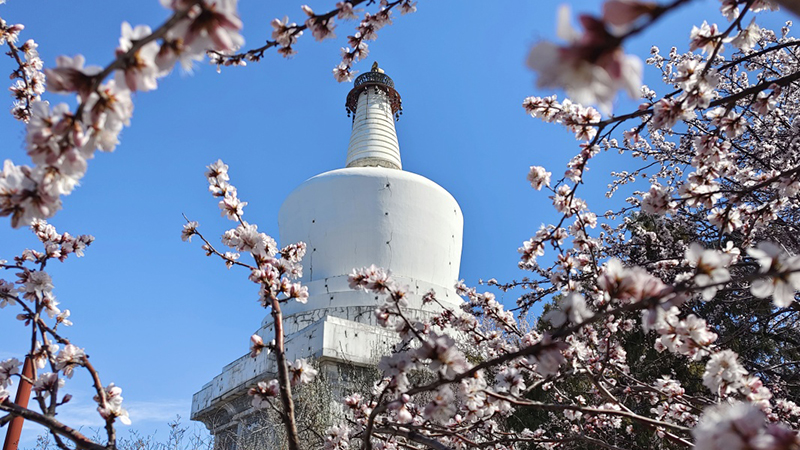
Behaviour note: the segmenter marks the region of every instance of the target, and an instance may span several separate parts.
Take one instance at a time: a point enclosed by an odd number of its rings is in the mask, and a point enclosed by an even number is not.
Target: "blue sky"
[[[188,424],[191,397],[227,363],[247,352],[248,339],[266,313],[257,304],[257,290],[242,271],[226,270],[220,262],[205,257],[198,243],[184,244],[179,237],[184,213],[214,240],[231,224],[220,217],[203,176],[205,166],[219,158],[229,164],[232,181],[248,204],[244,218],[277,237],[277,214],[284,197],[308,177],[343,166],[351,124],[343,106],[350,84],[338,84],[330,73],[356,22],[339,23],[335,40],[318,43],[309,35],[300,39],[297,55],[288,61],[273,53],[245,68],[224,68],[220,75],[210,65],[200,63],[191,75],[174,72],[154,92],[136,94],[132,126],[123,132],[121,144],[113,154],[99,154],[90,164],[88,174],[51,222],[62,232],[93,234],[97,239],[84,256],[50,268],[62,306],[71,310],[75,325],[66,333],[79,347],[85,347],[105,381],[121,386],[135,429],[166,439],[166,422],[179,413]],[[469,2],[421,0],[418,14],[395,17],[395,24],[380,31],[378,41],[370,43],[370,57],[356,68],[363,72],[376,60],[395,81],[403,100],[404,114],[397,124],[404,169],[426,176],[449,190],[463,207],[465,226],[461,276],[473,286],[479,278],[507,281],[526,275],[516,268],[518,246],[543,224],[556,220],[546,193],[533,191],[525,179],[529,165],[544,165],[558,177],[578,148],[573,136],[558,126],[544,124],[527,116],[520,105],[526,96],[551,94],[534,88],[534,75],[523,65],[528,51],[539,38],[553,38],[558,1]],[[35,38],[46,65],[53,65],[58,55],[84,54],[89,64],[108,64],[117,44],[121,21],[156,26],[168,16],[158,2],[11,0],[0,8],[3,20],[27,25],[21,39]],[[652,44],[686,48],[690,28],[704,17],[722,24],[717,1],[697,1],[626,47],[645,58]],[[305,18],[297,2],[240,1],[246,46],[257,45],[270,33],[269,20],[286,15],[298,22]],[[603,198],[608,172],[633,166],[619,155],[598,155],[581,194],[599,214],[608,208]],[[68,424],[85,427],[95,423],[89,381],[77,376],[66,385],[76,400],[60,417]],[[26,353],[23,325],[14,319],[15,310],[0,311],[0,360]],[[26,164],[23,127],[8,115],[0,118],[0,133],[4,138],[0,158]],[[0,220],[0,258],[10,259],[28,246],[39,248],[29,230],[11,230],[7,218]],[[574,9],[597,13],[600,1],[575,2]],[[780,24],[788,17],[781,13],[762,16],[760,24]],[[308,2],[317,11],[327,11],[335,1]],[[646,83],[658,86],[658,73],[646,67]],[[23,443],[31,447],[37,430],[27,426]],[[0,73],[12,71],[11,60],[0,60]],[[50,102],[73,102],[68,96],[49,95]],[[614,110],[631,109],[635,104],[623,99]],[[510,308],[518,292],[500,296]],[[0,110],[11,107],[11,98],[0,96]]]

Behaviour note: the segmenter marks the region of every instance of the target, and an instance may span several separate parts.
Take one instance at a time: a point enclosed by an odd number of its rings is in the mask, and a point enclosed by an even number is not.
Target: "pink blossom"
[[[264,233],[258,231],[257,225],[246,223],[239,224],[236,228],[226,231],[222,238],[223,244],[240,252],[248,252],[256,256],[263,258],[270,258],[276,255],[277,251],[277,245],[274,239]],[[246,202],[240,202],[240,204],[246,205]]]
[[[706,409],[697,426],[692,431],[695,441],[695,449],[700,450],[720,450],[773,448],[771,436],[766,433],[765,416],[760,410],[751,404],[740,402],[724,403]]]
[[[706,64],[694,59],[686,59],[678,65],[677,71],[674,81],[685,91],[678,96],[677,100],[682,107],[688,111],[698,108],[706,108],[715,97],[715,89],[718,85],[720,80],[720,76],[718,72],[711,68],[707,68]]]
[[[117,418],[125,425],[130,425],[131,423],[127,410],[122,407],[123,398],[121,395],[122,389],[111,382],[105,389],[105,401],[99,396],[94,396],[94,399],[99,405],[97,409],[98,413],[106,420]]]
[[[68,344],[57,354],[55,359],[57,370],[62,371],[67,378],[72,378],[74,367],[83,365],[83,360],[86,356],[84,350],[77,347],[71,344]]]
[[[747,122],[743,115],[731,110],[730,111],[723,107],[718,107],[706,113],[706,117],[715,125],[719,127],[727,138],[734,138],[743,133],[747,125]]]
[[[741,50],[746,52],[753,49],[761,36],[762,30],[759,26],[755,24],[755,19],[753,19],[747,27],[740,31],[735,37],[730,40],[732,44]]]
[[[756,0],[750,5],[750,10],[754,12],[758,12],[766,10],[774,11],[779,9],[779,7],[775,0]]]
[[[334,425],[328,428],[325,433],[324,450],[342,450],[350,448],[349,439],[350,428],[345,424],[341,425]]]
[[[562,342],[553,342],[548,334],[545,334],[540,343],[544,346],[537,354],[533,355],[528,358],[532,364],[536,364],[535,371],[542,376],[545,377],[558,374],[561,365],[566,362],[562,350],[566,348],[566,344]]]
[[[290,262],[295,263],[299,263],[305,255],[307,248],[306,244],[303,242],[299,242],[297,243],[288,245],[282,249],[280,251],[281,256]]]
[[[625,89],[632,97],[638,94],[641,83],[642,65],[638,58],[626,55],[619,46],[619,42],[606,28],[604,22],[586,15],[578,17],[586,30],[582,36],[569,25],[570,13],[568,8],[562,7],[559,12],[558,21],[558,36],[568,43],[564,47],[548,42],[541,42],[534,46],[528,56],[527,65],[539,74],[537,83],[538,87],[563,87],[569,96],[578,103],[585,104],[597,103],[604,112],[610,111],[611,103],[618,90]]]
[[[31,271],[19,274],[20,279],[18,283],[22,284],[22,289],[23,297],[32,300],[39,300],[52,291],[53,287],[52,280],[48,273],[43,271]]]
[[[394,283],[389,272],[371,265],[371,266],[359,269],[353,269],[348,279],[350,288],[356,290],[363,289],[381,294],[387,292],[390,288],[394,287]]]
[[[16,358],[11,358],[0,362],[0,388],[4,388],[12,384],[13,384],[11,377],[12,375],[16,375],[20,373],[19,369],[22,363]]]
[[[203,44],[195,40],[192,47],[186,43],[185,37],[188,32],[189,20],[183,20],[178,24],[167,32],[162,41],[155,59],[155,63],[159,70],[166,73],[171,71],[176,62],[180,62],[182,69],[186,72],[191,72],[193,68],[194,62],[202,60],[205,54],[205,50],[201,45]]]
[[[337,18],[344,20],[356,19],[358,16],[353,8],[353,5],[348,1],[338,1],[335,6],[339,11],[337,14]]]
[[[704,289],[702,291],[703,298],[708,301],[712,299],[718,290],[722,287],[720,284],[729,281],[731,277],[727,267],[731,262],[731,256],[712,250],[703,248],[701,244],[697,243],[692,243],[686,252],[685,257],[690,266],[696,268],[696,274],[694,277],[694,281],[697,286]]]
[[[706,369],[703,375],[703,384],[712,392],[719,395],[725,395],[729,393],[738,391],[742,384],[744,377],[748,372],[741,365],[738,360],[738,355],[731,350],[728,349],[712,354],[706,366]]]
[[[65,379],[59,378],[57,373],[46,372],[38,375],[33,384],[32,390],[45,399],[48,398],[53,391],[62,387],[65,385]]]
[[[730,21],[734,20],[740,15],[740,11],[738,7],[738,0],[722,0],[722,4],[720,8],[720,12]]]
[[[719,42],[720,36],[716,24],[709,25],[705,20],[700,27],[693,26],[690,35],[690,43],[689,47],[692,51],[697,49],[701,49],[703,53],[712,53]],[[720,48],[722,48],[721,43],[720,44]]]
[[[313,10],[308,5],[301,5],[303,10],[309,18],[306,20],[305,24],[312,32],[312,34],[317,41],[322,41],[326,39],[335,38],[334,30],[336,25],[335,24],[333,18],[323,19],[314,14]]]
[[[773,93],[767,93],[763,91],[758,93],[756,103],[755,101],[754,107],[755,111],[760,115],[765,115],[774,110],[777,106],[777,99],[776,101],[777,94]]]
[[[429,367],[432,371],[437,371],[446,378],[452,378],[457,374],[467,369],[469,365],[464,356],[456,347],[455,342],[450,336],[438,335],[433,334],[429,339],[423,342],[421,346],[417,351],[417,357],[420,359],[426,359],[430,360]]]
[[[757,261],[760,267],[759,272],[767,275],[767,277],[753,281],[751,285],[751,291],[754,296],[761,298],[772,296],[774,304],[778,307],[789,307],[794,301],[795,293],[800,287],[800,256],[787,256],[776,244],[766,241],[759,243],[758,247],[748,249],[747,253]]]
[[[75,183],[81,178],[86,168],[86,162],[84,157],[75,151],[75,147],[81,147],[86,143],[84,129],[81,123],[75,120],[68,105],[61,103],[51,109],[48,102],[36,101],[31,104],[31,117],[26,127],[27,133],[26,137],[28,152],[35,164],[43,166],[52,166],[64,174],[73,178]]]
[[[686,108],[682,102],[667,98],[663,98],[656,103],[653,108],[653,126],[657,128],[670,128],[674,126],[678,120],[688,120],[695,117],[694,112],[690,109]]]
[[[265,345],[262,338],[258,334],[253,334],[250,339],[252,344],[250,348],[251,351],[250,354],[251,357],[255,357],[259,355],[263,349],[270,347]]]
[[[644,2],[636,0],[608,0],[603,3],[602,9],[603,13],[602,17],[604,21],[612,25],[621,27],[628,25],[644,15],[650,14],[656,9],[658,5],[652,2]]]
[[[739,210],[735,209],[727,210],[723,208],[715,208],[708,214],[707,218],[711,224],[717,227],[724,232],[730,233],[740,228],[743,224]]]
[[[313,381],[318,372],[304,359],[298,359],[289,364],[289,371],[291,378],[291,385],[296,386],[302,384],[307,384]]]
[[[44,347],[37,339],[32,355],[35,366],[40,369],[44,368],[50,360],[52,356],[59,350],[59,346],[55,344],[50,344]]]
[[[415,12],[417,11],[417,1],[405,0],[403,0],[401,4],[399,6],[401,14],[402,15]]]
[[[455,397],[452,391],[449,387],[445,386],[435,391],[431,400],[424,408],[422,414],[427,419],[442,424],[447,423],[456,411]]]
[[[643,194],[641,204],[642,210],[648,213],[661,215],[673,213],[677,203],[672,199],[669,188],[663,187],[658,183],[653,183],[647,193]]]
[[[352,81],[352,78],[357,72],[351,70],[349,66],[343,62],[336,66],[333,70],[333,74],[335,79],[339,82],[348,82]]]
[[[4,280],[0,279],[0,309],[4,308],[8,305],[16,305],[16,299],[17,291],[13,284]]]
[[[259,409],[270,406],[270,399],[279,395],[279,382],[275,379],[258,382],[256,386],[249,389],[248,394],[253,397],[252,402],[252,406]]]
[[[47,76],[48,86],[51,91],[64,93],[69,92],[77,92],[80,96],[85,98],[89,93],[94,81],[94,77],[102,71],[102,67],[96,66],[89,66],[84,68],[85,58],[81,55],[77,55],[73,58],[63,56],[59,56],[56,61],[57,67],[53,69],[44,69]]]
[[[290,283],[287,291],[285,292],[288,298],[295,299],[299,303],[303,304],[307,303],[309,297],[308,288],[297,283]]]
[[[592,317],[593,313],[587,309],[586,302],[582,295],[574,292],[571,292],[559,300],[557,307],[552,309],[542,317],[542,320],[548,321],[555,327],[560,327],[569,321],[574,324],[579,324]]]
[[[531,184],[534,189],[539,190],[544,186],[549,186],[550,182],[551,173],[546,171],[543,167],[539,166],[531,166],[528,175],[528,180]]]
[[[21,31],[25,28],[23,24],[14,24],[7,27],[4,20],[3,22],[2,33],[0,33],[0,45],[5,45],[7,42],[14,43],[18,40],[18,36]]]
[[[57,324],[61,324],[65,326],[72,326],[73,322],[68,319],[69,318],[71,314],[70,310],[66,309],[65,310],[58,314],[56,318],[56,322]]]
[[[132,55],[129,59],[124,60],[124,66],[115,73],[115,80],[117,84],[126,86],[132,91],[148,91],[156,89],[157,85],[156,79],[163,75],[155,63],[155,58],[159,50],[158,44],[154,41],[146,44]],[[133,47],[133,42],[149,36],[152,32],[149,26],[141,25],[132,28],[128,22],[123,22],[121,31],[122,35],[119,41],[119,46],[116,51],[117,56],[122,56]]]
[[[205,175],[209,180],[209,184],[216,184],[225,181],[229,181],[228,169],[228,165],[224,164],[221,159],[216,161],[208,166]]]
[[[296,42],[298,37],[304,32],[296,30],[298,24],[294,23],[289,23],[287,16],[283,20],[275,19],[271,22],[273,28],[272,37],[277,43],[283,47],[290,47]]]
[[[249,203],[239,200],[234,191],[229,191],[218,204],[221,211],[221,215],[233,221],[239,221],[243,215],[243,208]]]
[[[206,50],[213,50],[223,52],[231,52],[236,50],[244,44],[244,40],[239,32],[242,28],[242,22],[237,13],[236,7],[237,0],[209,0],[201,3],[201,11],[197,14],[190,14],[189,21],[183,41],[185,45],[201,54]]]
[[[195,221],[191,221],[183,225],[181,236],[182,241],[186,242],[190,242],[193,235],[197,234],[197,227],[200,225]]]

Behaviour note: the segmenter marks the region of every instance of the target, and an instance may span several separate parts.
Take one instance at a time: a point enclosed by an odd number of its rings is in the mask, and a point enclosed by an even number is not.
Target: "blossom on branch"
[[[788,307],[794,302],[796,290],[800,290],[800,256],[789,257],[776,244],[764,241],[755,248],[748,249],[747,253],[757,261],[760,267],[758,271],[762,274],[769,274],[768,278],[763,278],[753,281],[750,289],[753,295],[760,298],[773,297],[773,301],[777,307]]]
[[[289,372],[291,376],[291,385],[295,386],[303,384],[307,384],[314,380],[318,372],[304,359],[296,359],[293,363],[289,363]]]
[[[93,398],[99,405],[97,409],[98,412],[103,419],[109,420],[113,420],[117,418],[125,425],[130,425],[131,421],[129,417],[126,409],[122,408],[122,403],[123,399],[121,395],[122,389],[111,382],[107,387],[104,388],[104,398],[98,395]]]
[[[116,72],[116,83],[126,86],[132,91],[149,91],[157,88],[157,78],[164,75],[155,62],[155,58],[160,48],[156,42],[152,41],[139,48],[131,57],[124,59],[122,68]],[[134,42],[141,40],[149,36],[152,32],[149,26],[139,25],[134,28],[127,22],[123,22],[121,29],[121,36],[119,40],[119,46],[116,52],[118,57],[123,56],[134,46]]]
[[[85,98],[91,91],[95,76],[102,72],[102,67],[94,66],[84,67],[85,59],[82,55],[77,55],[73,58],[63,56],[59,56],[56,61],[57,65],[56,69],[45,69],[50,90],[57,93],[77,92],[80,96]]]
[[[188,16],[188,24],[185,30],[185,34],[182,39],[182,44],[190,49],[188,53],[202,54],[207,50],[212,50],[220,52],[228,52],[235,51],[244,44],[244,39],[240,34],[243,24],[237,13],[237,0],[207,0],[194,7]]]
[[[17,358],[11,358],[0,362],[0,388],[4,388],[9,386],[9,385],[13,384],[12,375],[18,375],[20,372],[21,363]]]
[[[540,42],[531,49],[527,61],[528,66],[538,73],[537,85],[541,88],[548,87],[564,88],[571,100],[581,104],[596,104],[606,113],[610,112],[612,101],[620,89],[626,90],[633,98],[638,92],[641,84],[642,72],[642,64],[638,58],[624,54],[620,46],[620,40],[608,30],[605,21],[586,15],[580,15],[579,19],[585,30],[582,35],[570,25],[570,10],[563,6],[558,13],[557,33],[559,38],[566,41],[566,45],[560,46],[550,42]]]
[[[533,188],[537,190],[541,190],[545,186],[550,186],[550,181],[551,173],[546,171],[544,167],[538,166],[531,166],[528,176],[528,180]]]

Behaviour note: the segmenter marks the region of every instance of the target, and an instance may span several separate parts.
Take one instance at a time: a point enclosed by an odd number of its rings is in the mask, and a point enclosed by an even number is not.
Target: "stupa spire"
[[[400,95],[394,88],[394,81],[374,62],[371,70],[357,77],[353,88],[347,96],[346,107],[349,115],[353,114],[353,125],[347,154],[346,167],[384,167],[402,169],[399,145],[394,123],[401,113],[402,107]]]

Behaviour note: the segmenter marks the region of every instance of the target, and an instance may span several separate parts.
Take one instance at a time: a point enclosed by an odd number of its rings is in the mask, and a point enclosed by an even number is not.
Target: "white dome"
[[[309,179],[291,193],[281,207],[278,219],[281,245],[302,241],[309,245],[303,262],[304,268],[302,282],[312,287],[315,281],[348,275],[355,268],[373,265],[390,270],[395,277],[410,279],[451,291],[458,278],[462,245],[463,217],[459,205],[447,191],[427,178],[405,171],[379,167],[356,167],[329,171]],[[320,293],[310,292],[311,297]]]

